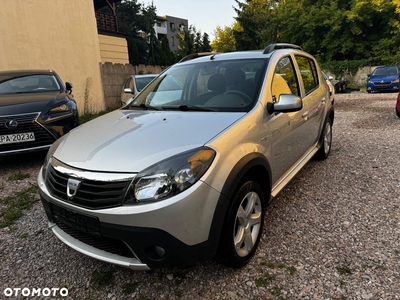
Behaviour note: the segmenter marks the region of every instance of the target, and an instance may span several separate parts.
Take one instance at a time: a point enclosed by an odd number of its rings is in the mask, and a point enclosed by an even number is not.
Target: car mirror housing
[[[124,93],[132,93],[132,90],[129,88],[124,88]]]
[[[302,109],[302,101],[300,97],[296,95],[290,94],[281,94],[279,98],[279,101],[274,103],[268,103],[268,111],[270,114],[274,112],[293,112],[298,111]]]
[[[65,83],[66,87],[66,90],[69,94],[72,93],[73,86],[72,83],[68,82]]]

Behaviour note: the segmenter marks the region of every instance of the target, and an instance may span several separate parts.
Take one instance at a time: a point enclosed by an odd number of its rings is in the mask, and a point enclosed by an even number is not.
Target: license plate
[[[29,132],[27,133],[23,133],[4,135],[0,135],[0,145],[3,144],[7,144],[24,142],[35,141],[35,137],[33,132]]]

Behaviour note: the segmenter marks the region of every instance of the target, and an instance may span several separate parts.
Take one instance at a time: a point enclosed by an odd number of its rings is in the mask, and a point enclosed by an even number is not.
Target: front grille
[[[114,207],[122,205],[123,200],[130,183],[130,180],[118,181],[112,181],[108,182],[104,181],[98,181],[85,179],[81,179],[81,184],[74,198],[72,199],[68,199],[67,192],[67,185],[69,176],[54,169],[53,166],[49,166],[49,168],[46,183],[47,187],[52,195],[66,202],[83,207],[91,209],[100,209]]]
[[[77,222],[72,219],[76,218],[80,220],[90,219],[89,224],[93,227],[94,220],[97,221],[97,219],[92,217],[85,216],[74,212],[69,211],[55,205],[52,205],[51,209],[56,223],[59,227],[59,228],[72,237],[86,244],[101,250],[118,255],[131,258],[134,258],[134,255],[131,250],[127,247],[125,243],[120,240],[111,238],[105,237],[100,236],[100,234],[93,235],[88,233],[85,225],[81,222]],[[74,214],[74,218],[66,218],[62,216],[70,216]],[[99,230],[98,227],[95,231]],[[95,228],[91,228],[92,231]]]
[[[377,88],[381,87],[385,88],[390,85],[391,82],[389,81],[387,82],[376,82],[374,83],[376,87],[379,87]]]
[[[24,133],[33,132],[35,136],[35,141],[22,142],[18,143],[2,144],[0,146],[0,152],[19,150],[38,147],[47,146],[51,145],[55,140],[53,136],[49,132],[36,122],[36,120],[40,113],[29,113],[31,114],[17,115],[0,116],[0,135],[6,135]],[[18,122],[18,126],[14,128],[7,128],[6,123],[11,120],[14,120]]]

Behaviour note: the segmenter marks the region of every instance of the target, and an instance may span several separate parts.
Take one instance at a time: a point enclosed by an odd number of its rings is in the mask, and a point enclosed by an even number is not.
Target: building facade
[[[157,16],[156,22],[154,27],[155,33],[157,37],[160,42],[166,35],[168,40],[171,51],[176,52],[178,49],[178,39],[177,35],[181,31],[188,30],[188,21],[189,20],[166,15],[162,16]]]
[[[0,0],[2,7],[0,11],[0,70],[29,69],[51,69],[56,71],[64,81],[72,82],[74,86],[73,94],[77,102],[80,113],[87,109],[94,111],[100,111],[105,109],[101,72],[101,63],[106,61],[128,63],[128,55],[126,39],[115,32],[98,29],[95,12],[96,6],[109,5],[115,6],[115,0],[27,0]]]

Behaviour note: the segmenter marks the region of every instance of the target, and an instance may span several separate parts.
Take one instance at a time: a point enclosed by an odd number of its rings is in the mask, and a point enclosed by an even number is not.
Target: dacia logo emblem
[[[8,128],[13,129],[11,128],[16,128],[18,126],[18,122],[16,120],[12,119],[7,121],[6,120],[5,126]]]
[[[72,200],[76,195],[79,188],[81,184],[81,181],[77,179],[71,178],[69,178],[67,184],[67,196],[69,200]]]

